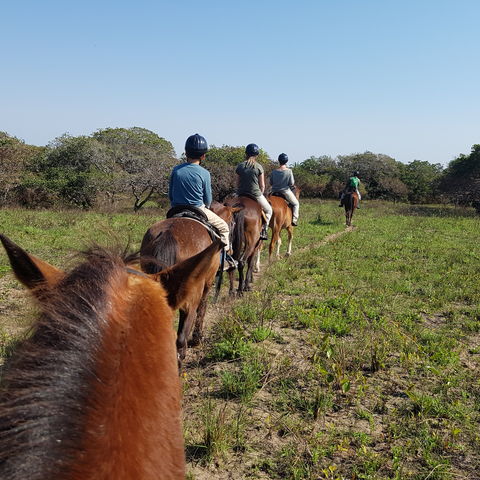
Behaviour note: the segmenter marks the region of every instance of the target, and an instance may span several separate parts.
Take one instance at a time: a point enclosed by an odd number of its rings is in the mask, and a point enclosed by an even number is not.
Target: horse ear
[[[236,213],[244,209],[244,206],[239,206],[237,207],[231,207],[232,211],[232,213]]]
[[[176,309],[180,307],[189,294],[195,282],[201,281],[202,276],[208,271],[211,266],[212,260],[224,246],[221,242],[216,241],[200,253],[159,272],[157,277],[167,292],[167,299],[169,304],[172,309]]]
[[[4,235],[0,235],[0,240],[4,247],[9,258],[10,263],[15,275],[20,282],[24,284],[27,288],[32,289],[41,285],[54,286],[64,275],[64,273],[46,262],[32,255],[30,255]]]

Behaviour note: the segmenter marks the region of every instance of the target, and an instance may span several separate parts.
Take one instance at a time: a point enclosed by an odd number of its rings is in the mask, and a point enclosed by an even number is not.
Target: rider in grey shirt
[[[293,208],[292,217],[292,225],[297,227],[299,211],[299,202],[292,190],[294,187],[294,181],[293,172],[285,166],[288,161],[288,157],[287,154],[283,153],[279,155],[278,159],[280,167],[272,171],[270,178],[270,182],[272,189],[272,193],[281,192]]]

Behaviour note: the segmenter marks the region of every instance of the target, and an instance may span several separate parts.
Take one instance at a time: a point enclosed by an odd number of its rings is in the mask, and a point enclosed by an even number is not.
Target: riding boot
[[[227,252],[225,252],[225,256],[224,271],[230,271],[236,269],[238,266],[238,262]]]
[[[268,240],[268,226],[265,222],[265,224],[263,224],[262,229],[260,235],[260,239],[263,240]]]

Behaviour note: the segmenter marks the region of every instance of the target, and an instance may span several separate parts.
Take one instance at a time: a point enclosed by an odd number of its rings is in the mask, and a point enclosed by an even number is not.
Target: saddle
[[[181,205],[170,208],[167,212],[166,217],[167,219],[176,218],[188,218],[196,221],[202,224],[207,230],[212,240],[220,239],[220,233],[218,229],[208,222],[208,218],[202,210],[194,206],[186,205]]]
[[[282,198],[290,205],[289,199],[287,197],[282,191],[276,191],[278,192],[273,192],[269,195]]]
[[[253,195],[246,193],[242,193],[236,196],[242,196],[247,197],[257,202],[257,197],[256,197]],[[266,216],[263,210],[263,208],[261,211],[262,223],[266,224]]]
[[[272,196],[274,196],[282,198],[287,202],[287,204],[292,211],[293,211],[293,206],[290,202],[288,198],[286,197],[282,191],[276,191],[278,192],[273,192],[269,195]]]

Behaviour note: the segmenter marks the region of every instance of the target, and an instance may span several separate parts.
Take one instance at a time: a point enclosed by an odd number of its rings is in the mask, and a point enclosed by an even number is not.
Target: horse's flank
[[[32,329],[32,335],[24,341],[5,367],[0,395],[0,478],[12,480],[44,480],[58,478],[69,480],[105,480],[115,478],[129,480],[177,479],[184,478],[184,457],[180,418],[180,392],[171,311],[166,302],[166,294],[160,284],[140,276],[127,274],[124,259],[103,250],[97,250],[87,254],[87,260],[51,288],[45,287],[36,291],[43,312]]]
[[[281,232],[283,229],[287,229],[288,242],[286,254],[287,256],[291,255],[293,232],[293,226],[292,222],[293,218],[292,210],[289,204],[285,198],[273,195],[268,196],[273,212],[270,222],[270,227],[272,231],[272,237],[269,246],[269,260],[272,260],[273,252],[276,244],[277,247],[276,256],[278,259],[280,255],[280,247],[282,243],[281,236]],[[300,188],[295,188],[295,195],[298,201],[300,194]]]

